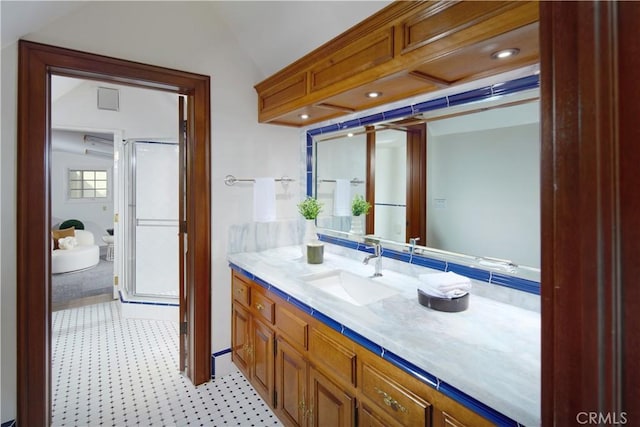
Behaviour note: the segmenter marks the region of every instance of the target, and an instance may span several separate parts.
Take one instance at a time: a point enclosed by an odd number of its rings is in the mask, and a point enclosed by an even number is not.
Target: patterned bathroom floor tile
[[[281,426],[280,422],[241,373],[235,372],[196,387],[178,371],[178,326],[175,322],[154,320],[126,319],[120,316],[119,302],[115,301],[53,312],[52,379],[53,385],[52,426],[240,426],[245,427]]]

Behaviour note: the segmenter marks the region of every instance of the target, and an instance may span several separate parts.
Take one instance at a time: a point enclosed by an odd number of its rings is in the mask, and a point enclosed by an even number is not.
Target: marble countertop
[[[540,314],[471,293],[469,307],[466,311],[455,313],[438,312],[420,305],[417,298],[418,274],[436,271],[421,267],[414,267],[415,275],[407,275],[385,269],[385,259],[383,259],[383,277],[374,279],[399,290],[397,294],[365,306],[356,306],[306,284],[301,276],[338,269],[365,276],[372,275],[374,267],[325,250],[324,264],[311,265],[302,260],[300,246],[289,246],[258,252],[248,252],[228,255],[229,261],[397,355],[488,406],[526,426],[540,426]]]

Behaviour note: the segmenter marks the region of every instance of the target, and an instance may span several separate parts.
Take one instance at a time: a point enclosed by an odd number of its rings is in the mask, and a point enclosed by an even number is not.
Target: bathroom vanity
[[[228,256],[232,272],[232,359],[285,425],[378,426],[445,426],[540,425],[540,313],[472,293],[469,309],[460,313],[438,312],[419,305],[417,296],[418,274],[433,271],[419,266],[399,267],[399,262],[384,258],[381,278],[369,279],[374,267],[362,264],[362,252],[350,250],[348,255],[328,245],[324,264],[310,265],[303,261],[299,245],[262,251],[232,254]],[[370,293],[360,291],[368,284],[372,286]],[[336,287],[322,287],[330,281]]]

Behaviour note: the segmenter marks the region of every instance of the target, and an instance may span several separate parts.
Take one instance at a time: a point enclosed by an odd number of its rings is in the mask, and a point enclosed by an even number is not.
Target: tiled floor
[[[260,426],[277,426],[281,425],[271,411],[241,374],[236,372],[196,388],[178,372],[178,340],[177,323],[166,321],[152,321],[121,318],[118,302],[109,302],[53,312],[53,426]]]

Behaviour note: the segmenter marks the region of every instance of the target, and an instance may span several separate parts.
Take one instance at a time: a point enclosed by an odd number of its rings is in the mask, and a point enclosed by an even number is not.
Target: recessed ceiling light
[[[380,92],[369,92],[365,95],[369,98],[376,98],[382,95],[382,93]]]
[[[495,52],[491,54],[491,58],[494,59],[504,59],[513,56],[517,55],[520,51],[519,49],[515,48],[509,48],[511,49],[506,49],[498,51]]]
[[[300,119],[305,120],[309,118],[310,116],[307,114],[301,114],[299,115]]]

